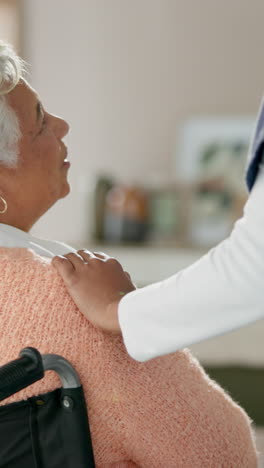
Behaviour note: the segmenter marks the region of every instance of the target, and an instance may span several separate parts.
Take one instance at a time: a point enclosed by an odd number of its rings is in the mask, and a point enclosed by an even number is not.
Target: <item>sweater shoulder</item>
[[[19,263],[31,263],[35,265],[48,265],[52,262],[49,258],[43,257],[33,251],[33,250],[25,248],[12,248],[0,247],[0,259],[1,263],[8,263],[12,265]]]
[[[23,275],[31,271],[35,274],[41,275],[45,275],[58,276],[55,270],[51,264],[51,259],[36,254],[33,250],[24,248],[0,248],[0,259],[1,271],[5,273],[5,275],[12,275],[15,270],[16,276]]]
[[[0,248],[0,260],[1,276],[2,280],[0,284],[0,294],[2,298],[0,301],[1,306],[9,302],[8,298],[15,302],[19,301],[19,304],[30,303],[34,304],[41,303],[46,309],[54,304],[63,307],[66,303],[74,309],[77,309],[75,305],[67,292],[66,288],[62,279],[55,269],[51,264],[51,259],[39,255],[30,249],[20,248]]]

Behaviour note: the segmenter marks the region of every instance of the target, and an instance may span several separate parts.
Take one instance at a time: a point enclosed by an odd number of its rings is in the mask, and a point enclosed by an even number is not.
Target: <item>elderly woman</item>
[[[257,466],[256,450],[250,420],[242,409],[214,382],[210,380],[197,361],[187,349],[146,363],[135,362],[127,355],[121,338],[98,331],[80,312],[69,295],[60,277],[51,264],[52,256],[69,252],[70,247],[54,241],[46,241],[32,237],[29,232],[36,221],[59,199],[66,196],[69,192],[67,150],[62,140],[70,128],[65,121],[47,112],[43,107],[37,94],[22,77],[21,62],[9,46],[0,43],[0,174],[0,263],[1,271],[0,294],[0,324],[1,328],[0,351],[1,365],[16,357],[20,349],[25,346],[36,346],[42,353],[53,352],[62,355],[71,361],[81,378],[87,399],[96,467],[136,467],[154,468],[173,467],[194,468],[215,467],[252,468]],[[10,402],[48,391],[60,385],[56,376],[49,372],[44,381],[38,382],[5,401]],[[124,287],[127,291],[135,289],[127,276]]]

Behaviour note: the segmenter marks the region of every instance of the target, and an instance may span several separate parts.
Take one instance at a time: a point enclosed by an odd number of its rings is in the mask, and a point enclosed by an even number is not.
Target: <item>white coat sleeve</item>
[[[166,354],[209,338],[228,332],[246,325],[264,317],[264,167],[260,168],[259,174],[249,198],[245,206],[243,217],[236,223],[230,236],[195,263],[166,280],[151,285],[128,294],[120,301],[118,313],[119,320],[126,348],[131,357],[142,362],[160,355]]]

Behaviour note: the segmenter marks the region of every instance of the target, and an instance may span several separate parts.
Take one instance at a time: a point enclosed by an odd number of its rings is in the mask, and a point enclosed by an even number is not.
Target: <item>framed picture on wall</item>
[[[254,129],[255,119],[251,117],[227,118],[221,118],[212,117],[208,118],[198,118],[192,119],[185,124],[182,128],[179,135],[176,154],[176,177],[182,181],[187,182],[194,182],[206,179],[207,180],[223,178],[228,179],[228,183],[235,186],[243,184],[243,177],[247,154],[251,136]]]
[[[229,235],[235,220],[240,217],[246,198],[246,188],[244,178],[245,165],[251,137],[256,121],[252,118],[209,118],[207,119],[194,119],[186,123],[182,130],[177,151],[176,172],[177,179],[192,187],[192,198],[190,204],[187,232],[190,245],[208,247],[215,245]]]

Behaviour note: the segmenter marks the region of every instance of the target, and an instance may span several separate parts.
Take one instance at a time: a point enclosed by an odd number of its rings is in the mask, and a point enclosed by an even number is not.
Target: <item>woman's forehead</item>
[[[26,80],[21,79],[17,86],[7,95],[7,99],[9,104],[13,109],[16,113],[21,125],[26,124],[32,124],[35,120],[37,116],[37,106],[39,102],[39,96]]]
[[[39,97],[37,93],[36,92],[26,80],[22,79],[21,79],[14,89],[8,94],[8,99],[12,107],[16,107],[25,106],[28,104],[28,106],[35,102],[39,101]]]

